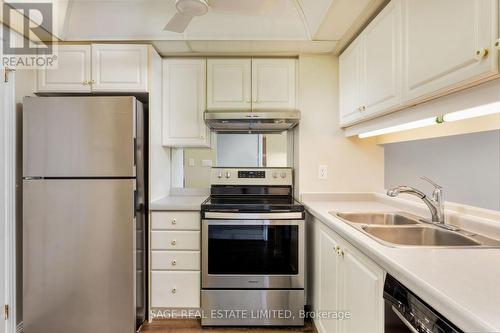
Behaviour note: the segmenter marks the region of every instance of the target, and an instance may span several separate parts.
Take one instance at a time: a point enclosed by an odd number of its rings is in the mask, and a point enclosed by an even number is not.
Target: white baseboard
[[[18,323],[18,324],[16,328],[16,333],[22,333],[23,331],[23,322],[22,322]]]

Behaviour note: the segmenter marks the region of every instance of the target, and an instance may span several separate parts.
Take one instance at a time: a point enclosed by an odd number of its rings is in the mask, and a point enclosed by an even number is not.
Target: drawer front
[[[152,251],[151,256],[151,270],[189,270],[200,271],[200,251]]]
[[[151,307],[184,308],[200,308],[200,272],[176,272],[152,271],[151,300]]]
[[[170,212],[156,212],[152,213],[152,230],[200,230],[201,221],[199,212],[179,212],[174,211]]]
[[[151,231],[151,250],[191,250],[200,251],[200,231]]]

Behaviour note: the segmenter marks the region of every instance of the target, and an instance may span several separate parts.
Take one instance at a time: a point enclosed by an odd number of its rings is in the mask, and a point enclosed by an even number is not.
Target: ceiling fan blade
[[[209,4],[212,9],[217,12],[221,12],[234,13],[242,15],[259,16],[265,16],[278,14],[282,12],[286,7],[286,1],[282,0],[209,0]]]
[[[176,13],[170,20],[165,27],[164,30],[180,33],[184,32],[187,27],[193,18],[193,16],[185,14],[180,13]]]

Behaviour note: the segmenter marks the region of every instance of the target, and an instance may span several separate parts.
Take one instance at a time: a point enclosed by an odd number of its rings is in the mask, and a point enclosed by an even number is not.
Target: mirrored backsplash
[[[284,132],[279,134],[212,134],[212,143],[210,148],[172,148],[172,170],[171,179],[173,188],[206,188],[210,186],[210,167],[293,167],[293,132]]]

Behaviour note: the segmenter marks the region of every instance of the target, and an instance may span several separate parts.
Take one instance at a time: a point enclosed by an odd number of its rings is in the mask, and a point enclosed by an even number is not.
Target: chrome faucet
[[[387,195],[391,197],[395,197],[402,193],[414,195],[418,197],[423,200],[430,210],[432,218],[432,222],[441,225],[445,225],[444,211],[443,198],[443,194],[442,187],[426,177],[422,177],[420,178],[430,183],[434,188],[431,199],[428,198],[426,194],[410,186],[399,186],[388,190]]]

